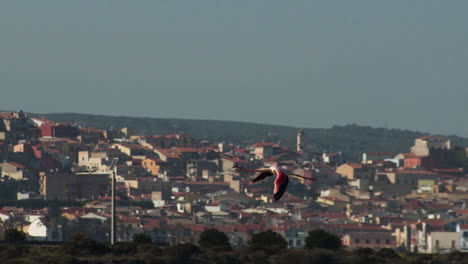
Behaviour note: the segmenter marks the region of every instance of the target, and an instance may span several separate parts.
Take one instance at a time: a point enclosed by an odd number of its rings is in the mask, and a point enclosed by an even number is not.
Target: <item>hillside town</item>
[[[4,238],[5,229],[13,227],[27,233],[27,240],[46,241],[66,241],[73,234],[79,232],[101,241],[109,241],[109,221],[111,215],[110,180],[115,174],[117,185],[117,242],[129,241],[134,234],[145,232],[157,243],[175,244],[185,242],[198,243],[201,232],[208,228],[215,228],[225,233],[234,247],[245,245],[251,235],[264,230],[272,230],[282,235],[290,248],[302,248],[308,231],[319,228],[340,236],[345,247],[393,248],[400,251],[426,253],[443,253],[457,250],[468,251],[468,181],[466,177],[467,146],[452,146],[450,139],[442,136],[428,135],[413,139],[415,144],[402,153],[376,152],[364,152],[359,160],[344,160],[341,152],[308,153],[303,142],[304,131],[298,129],[295,147],[285,146],[278,142],[259,142],[249,145],[239,145],[228,142],[201,141],[188,134],[178,133],[163,135],[141,135],[126,127],[112,127],[102,130],[75,123],[60,123],[42,118],[32,117],[22,111],[0,113],[0,185],[25,187],[15,191],[15,197],[0,200],[0,240]],[[285,194],[279,202],[273,199],[273,178],[252,184],[253,174],[231,169],[235,165],[255,169],[276,166],[299,175],[317,178],[314,182],[292,176]],[[49,205],[44,207],[29,206],[23,201],[44,201]],[[112,159],[119,159],[115,168],[111,168]],[[12,200],[19,202],[25,206],[12,206]],[[61,207],[65,200],[69,205]]]

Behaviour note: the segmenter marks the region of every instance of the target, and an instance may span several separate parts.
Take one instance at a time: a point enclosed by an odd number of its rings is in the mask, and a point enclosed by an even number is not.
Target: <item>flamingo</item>
[[[294,176],[314,181],[317,179],[308,177],[291,173],[288,174],[282,170],[275,166],[270,167],[265,169],[251,169],[243,168],[238,165],[235,165],[231,168],[243,171],[254,172],[259,172],[256,178],[253,179],[252,182],[256,182],[264,179],[271,176],[275,175],[276,177],[274,184],[274,198],[277,202],[282,197],[287,187],[289,180],[289,175],[294,175]]]

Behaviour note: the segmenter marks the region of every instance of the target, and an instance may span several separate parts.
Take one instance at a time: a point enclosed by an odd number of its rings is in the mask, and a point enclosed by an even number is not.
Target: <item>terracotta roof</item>
[[[370,156],[391,156],[394,154],[391,152],[367,152],[366,154]]]
[[[397,173],[404,174],[424,174],[437,175],[437,173],[425,170],[408,170],[403,168],[401,169],[396,170]]]
[[[26,167],[18,163],[14,162],[9,162],[7,163],[18,168],[24,168]]]
[[[431,135],[426,135],[422,136],[417,138],[418,139],[427,139],[431,137]]]
[[[156,139],[162,138],[171,139],[178,139],[179,135],[175,134],[172,134],[168,135],[153,135],[149,137]]]
[[[388,229],[385,229],[380,226],[376,225],[360,223],[348,223],[346,224],[327,224],[331,227],[340,228],[344,230],[358,230],[377,231],[388,231]]]
[[[278,146],[274,143],[268,142],[263,142],[259,143],[255,143],[254,145],[251,146],[254,147],[259,147],[270,146],[274,147],[272,146]]]
[[[364,166],[360,163],[345,163],[355,169],[363,168],[361,167]]]

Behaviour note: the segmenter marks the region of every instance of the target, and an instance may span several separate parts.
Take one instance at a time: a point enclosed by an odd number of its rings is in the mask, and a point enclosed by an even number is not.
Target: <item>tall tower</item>
[[[302,152],[303,150],[303,144],[302,137],[304,134],[304,133],[303,129],[300,129],[297,134],[297,151],[298,151]]]

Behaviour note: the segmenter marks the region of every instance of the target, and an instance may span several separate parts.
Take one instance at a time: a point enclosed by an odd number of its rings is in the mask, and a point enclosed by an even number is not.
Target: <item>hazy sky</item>
[[[101,1],[0,1],[0,109],[43,113],[67,112],[174,118],[233,120],[310,127],[329,127],[333,125],[356,124],[468,136],[468,1],[415,0],[367,1],[348,0],[338,1],[233,0]]]

